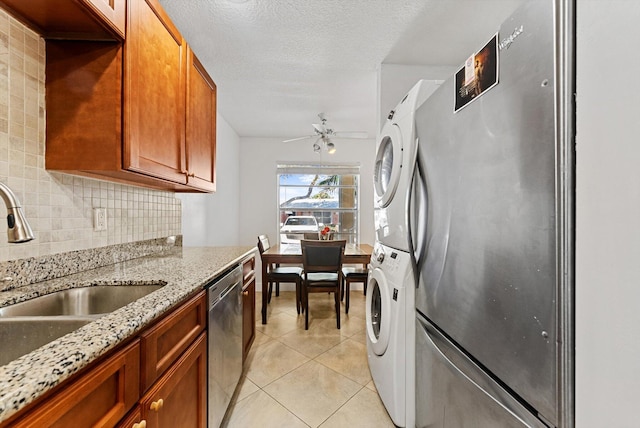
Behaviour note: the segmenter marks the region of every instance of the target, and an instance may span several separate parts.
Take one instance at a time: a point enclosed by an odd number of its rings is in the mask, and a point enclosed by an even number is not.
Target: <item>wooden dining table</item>
[[[299,244],[285,244],[281,245],[275,245],[262,253],[262,324],[267,324],[268,285],[267,274],[267,266],[270,264],[295,264],[302,265],[302,256],[301,249]],[[364,266],[368,266],[373,249],[372,245],[366,244],[346,244],[343,262],[345,264],[361,264]]]

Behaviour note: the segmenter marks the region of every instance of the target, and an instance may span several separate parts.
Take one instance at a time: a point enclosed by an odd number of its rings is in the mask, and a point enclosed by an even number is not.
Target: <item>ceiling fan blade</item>
[[[342,131],[338,132],[334,132],[333,135],[336,138],[341,138],[362,139],[368,139],[369,137],[367,132],[363,131]]]
[[[299,137],[291,139],[283,140],[282,142],[286,143],[296,141],[302,140],[314,137],[316,137],[316,135],[309,135],[307,136]]]

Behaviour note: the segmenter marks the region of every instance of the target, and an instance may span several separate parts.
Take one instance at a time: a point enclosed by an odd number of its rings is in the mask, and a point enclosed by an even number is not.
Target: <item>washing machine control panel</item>
[[[392,274],[398,271],[399,260],[398,257],[398,253],[394,251],[391,251],[391,253],[385,257],[384,262],[384,266],[385,272]]]

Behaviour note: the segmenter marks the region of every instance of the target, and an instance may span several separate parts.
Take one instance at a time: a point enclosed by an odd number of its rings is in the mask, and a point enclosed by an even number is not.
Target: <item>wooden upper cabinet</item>
[[[127,8],[127,38],[125,42],[113,41],[46,39],[46,140],[45,165],[47,169],[160,189],[185,192],[215,191],[216,86],[156,0],[129,0]],[[93,3],[110,4],[110,0],[89,0]]]
[[[0,0],[0,5],[12,14],[46,38],[87,39],[95,40],[102,39],[125,39],[126,0]]]
[[[124,38],[125,34],[125,28],[126,6],[125,0],[80,0],[80,2],[86,4],[87,7],[94,10],[96,15],[100,17],[105,22],[109,23],[112,28]]]
[[[187,181],[188,185],[215,192],[216,117],[216,85],[191,49],[187,48],[187,85],[186,108],[186,143],[187,165]]]
[[[128,38],[125,47],[125,62],[124,77],[125,81],[124,116],[125,131],[123,161],[125,169],[180,183],[186,184],[185,135],[185,80],[186,48],[185,41],[156,0],[129,0],[127,27]]]

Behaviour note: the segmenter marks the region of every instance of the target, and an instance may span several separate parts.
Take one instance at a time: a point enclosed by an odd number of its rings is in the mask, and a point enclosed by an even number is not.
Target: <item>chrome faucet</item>
[[[20,202],[13,192],[4,183],[0,182],[0,195],[4,201],[7,208],[7,217],[8,229],[7,234],[9,243],[21,243],[30,241],[34,239],[33,231],[32,230],[24,215]]]

